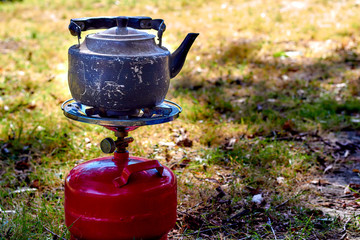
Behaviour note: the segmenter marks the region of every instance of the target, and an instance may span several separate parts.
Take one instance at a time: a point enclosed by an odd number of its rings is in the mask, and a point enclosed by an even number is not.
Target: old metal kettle
[[[85,18],[71,19],[69,27],[71,34],[78,37],[79,44],[71,46],[68,51],[69,57],[69,67],[68,78],[70,91],[74,99],[81,104],[107,110],[118,111],[129,111],[134,109],[149,108],[162,103],[169,88],[169,81],[179,73],[185,61],[186,55],[199,33],[189,33],[176,51],[171,54],[162,44],[162,35],[166,27],[163,19],[154,19],[147,17],[100,17],[96,18]],[[87,35],[84,41],[80,45],[81,32],[92,29],[108,29],[101,32]],[[154,35],[136,29],[152,29],[157,30],[158,44],[156,44]]]

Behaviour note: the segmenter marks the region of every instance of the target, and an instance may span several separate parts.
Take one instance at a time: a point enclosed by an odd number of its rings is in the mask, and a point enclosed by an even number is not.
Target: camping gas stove
[[[172,53],[162,45],[162,37],[166,27],[163,19],[154,19],[144,16],[115,16],[107,17],[74,18],[70,20],[69,32],[78,39],[78,43],[70,47],[68,53],[69,60],[68,81],[71,94],[75,100],[67,100],[62,106],[65,116],[73,120],[100,125],[115,132],[116,140],[105,138],[100,145],[104,153],[115,153],[110,157],[98,158],[81,164],[72,169],[65,181],[65,220],[73,239],[166,239],[168,231],[175,225],[177,200],[176,191],[176,178],[170,170],[157,161],[136,157],[130,157],[126,148],[133,140],[127,133],[141,126],[165,123],[174,120],[182,110],[180,106],[164,99],[169,89],[170,79],[174,78],[183,67],[187,54],[199,33],[188,33],[179,47]],[[84,31],[106,29],[89,35],[80,43],[81,36]],[[154,35],[145,32],[152,29],[157,31],[157,42]]]
[[[78,165],[71,170],[65,181],[65,221],[73,239],[167,239],[167,234],[175,224],[176,220],[177,194],[176,178],[170,169],[162,165],[156,160],[151,160],[139,157],[130,156],[126,149],[134,138],[128,136],[129,131],[134,130],[141,126],[165,123],[176,119],[182,110],[180,106],[167,100],[155,107],[139,109],[128,112],[117,112],[85,106],[71,99],[63,103],[62,108],[65,116],[73,120],[88,123],[101,125],[115,133],[116,139],[106,138],[100,142],[101,150],[105,153],[113,153],[113,156],[104,157],[91,160]]]

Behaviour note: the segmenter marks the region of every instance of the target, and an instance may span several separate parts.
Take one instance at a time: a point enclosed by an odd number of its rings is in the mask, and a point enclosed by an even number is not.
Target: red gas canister
[[[157,161],[134,157],[129,157],[128,153],[119,153],[115,152],[114,157],[107,157],[95,159],[81,164],[71,170],[65,181],[65,212],[66,224],[71,234],[72,239],[102,240],[139,239],[166,239],[168,233],[175,224],[176,220],[177,193],[176,178],[170,169],[160,165]]]

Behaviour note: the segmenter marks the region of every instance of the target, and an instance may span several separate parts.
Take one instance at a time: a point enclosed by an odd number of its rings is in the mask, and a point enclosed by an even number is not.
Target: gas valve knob
[[[116,148],[116,144],[114,140],[111,138],[106,138],[101,141],[100,146],[101,150],[105,153],[112,153],[114,152]]]

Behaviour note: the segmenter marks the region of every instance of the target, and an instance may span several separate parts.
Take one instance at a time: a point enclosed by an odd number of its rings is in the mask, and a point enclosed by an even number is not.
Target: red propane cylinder
[[[119,153],[115,152],[115,156],[95,159],[81,164],[71,170],[65,181],[65,212],[66,224],[70,231],[72,239],[84,239],[91,240],[100,239],[104,240],[121,239],[167,239],[167,233],[174,227],[176,220],[177,193],[176,178],[169,168],[161,166],[157,161],[134,157],[129,157],[128,153]]]

